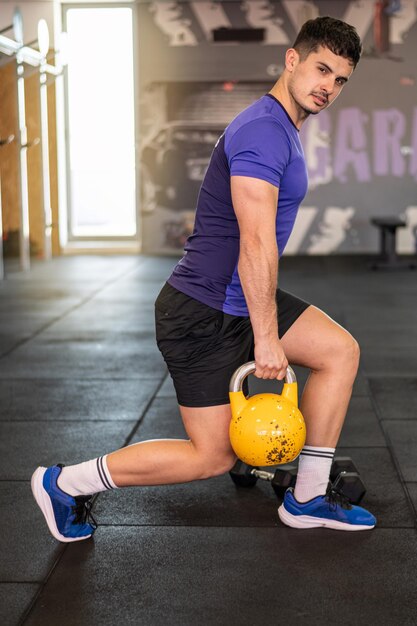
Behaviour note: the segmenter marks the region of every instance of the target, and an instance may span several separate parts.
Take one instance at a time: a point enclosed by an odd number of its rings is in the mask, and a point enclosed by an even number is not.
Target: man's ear
[[[286,69],[290,72],[292,72],[295,68],[299,62],[300,58],[300,57],[299,53],[293,48],[291,48],[286,51],[285,62]]]

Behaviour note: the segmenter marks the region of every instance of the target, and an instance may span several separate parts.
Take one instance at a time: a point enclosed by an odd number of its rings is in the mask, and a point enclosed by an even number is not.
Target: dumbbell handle
[[[251,470],[250,474],[257,477],[258,478],[268,481],[272,481],[274,477],[274,473],[262,470],[259,470],[255,468]]]

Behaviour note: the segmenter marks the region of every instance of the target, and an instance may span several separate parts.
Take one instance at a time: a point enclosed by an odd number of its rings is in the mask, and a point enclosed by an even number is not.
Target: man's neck
[[[280,102],[293,122],[296,127],[300,129],[303,123],[309,115],[297,105],[291,96],[285,83],[283,77],[281,77],[269,92],[272,95]]]

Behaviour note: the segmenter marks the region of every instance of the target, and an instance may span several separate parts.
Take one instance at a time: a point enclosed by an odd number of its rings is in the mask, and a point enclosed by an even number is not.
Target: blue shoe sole
[[[47,468],[43,467],[38,467],[33,474],[31,480],[31,484],[32,492],[36,501],[44,516],[51,534],[58,540],[66,543],[85,540],[92,536],[91,534],[86,536],[70,538],[66,537],[60,533],[57,527],[51,499],[43,485],[43,479]]]
[[[335,520],[304,515],[294,515],[289,513],[285,508],[283,503],[278,510],[278,514],[281,521],[286,525],[298,529],[319,528],[319,527],[345,531],[354,531],[369,530],[373,529],[376,525],[369,525],[349,524]]]

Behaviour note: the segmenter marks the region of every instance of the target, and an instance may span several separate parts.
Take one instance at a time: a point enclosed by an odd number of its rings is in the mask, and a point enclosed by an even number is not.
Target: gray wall
[[[147,252],[179,252],[191,228],[198,191],[213,145],[225,126],[236,113],[268,90],[280,74],[285,51],[291,45],[300,26],[305,20],[318,15],[331,15],[354,24],[363,40],[364,55],[351,80],[338,100],[329,110],[309,119],[301,131],[309,170],[310,186],[287,249],[288,254],[314,254],[375,252],[378,247],[378,234],[369,221],[371,216],[400,215],[407,218],[408,228],[399,233],[399,250],[412,253],[415,249],[413,229],[417,227],[417,9],[414,0],[388,3],[395,13],[378,17],[375,0],[303,1],[246,0],[242,2],[145,2],[137,6],[140,59],[140,131],[142,154],[142,203],[144,246]],[[266,28],[263,43],[213,43],[212,29],[220,26]]]

